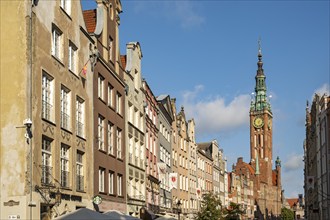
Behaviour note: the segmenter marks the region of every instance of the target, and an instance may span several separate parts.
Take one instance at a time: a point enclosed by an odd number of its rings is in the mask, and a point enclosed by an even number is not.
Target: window
[[[122,192],[123,194],[122,189],[123,179],[122,175],[118,174],[117,177],[117,194],[118,196],[122,196],[123,195]]]
[[[54,25],[53,24],[52,31],[52,55],[57,58],[57,59],[62,60],[62,53],[61,49],[62,39],[62,32]]]
[[[51,184],[52,168],[52,161],[51,142],[53,141],[45,137],[42,137],[42,168],[41,183],[46,185],[50,185]]]
[[[53,96],[54,90],[53,81],[53,77],[44,72],[43,71],[42,78],[42,118],[50,121],[52,120],[53,111],[52,113],[53,103]]]
[[[61,127],[68,130],[70,129],[69,124],[70,126],[70,110],[69,112],[70,106],[70,90],[65,87],[62,84],[61,89]]]
[[[114,193],[114,172],[113,171],[109,171],[109,194],[113,195]]]
[[[120,159],[122,158],[122,131],[119,129],[117,129],[117,158],[121,158]]]
[[[84,176],[83,161],[83,157],[84,153],[79,151],[77,151],[76,168],[76,174],[77,172],[76,181],[76,187],[77,191],[83,191],[84,189]]]
[[[85,112],[85,105],[84,100],[77,96],[76,103],[76,135],[82,137],[84,137],[84,130]]]
[[[103,118],[100,114],[98,117],[98,146],[99,150],[104,150],[104,116]]]
[[[103,168],[99,168],[99,192],[104,192],[104,191],[105,182],[104,184],[105,179],[105,175],[104,177],[105,173],[105,169]]]
[[[73,72],[74,73],[76,73],[77,53],[77,48],[70,40],[69,45],[69,51],[68,62],[68,66],[69,70]]]
[[[69,16],[71,12],[71,0],[61,0],[60,5],[62,9],[63,7],[64,12],[65,11]]]
[[[104,100],[104,76],[103,78],[100,74],[98,77],[98,97],[102,100]]]
[[[64,187],[69,187],[69,146],[62,144],[61,147],[60,156],[60,160],[61,178],[61,186]]]
[[[121,108],[122,102],[122,97],[120,93],[117,93],[116,98],[116,112],[120,114],[122,114],[122,106]]]
[[[113,107],[113,103],[114,105],[113,100],[113,89],[114,89],[112,85],[110,84],[108,84],[108,106]]]
[[[133,113],[134,115],[133,110],[133,105],[130,103],[128,103],[128,121],[132,123],[133,123]]]
[[[113,62],[113,59],[112,61],[113,57],[113,40],[111,36],[109,38],[109,61]]]
[[[108,153],[112,155],[114,154],[113,143],[113,137],[114,139],[113,134],[114,136],[113,131],[113,124],[110,122],[108,122],[108,130],[107,128],[108,136]]]

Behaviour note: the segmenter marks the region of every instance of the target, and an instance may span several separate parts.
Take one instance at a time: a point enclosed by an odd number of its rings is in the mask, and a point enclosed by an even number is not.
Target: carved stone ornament
[[[8,202],[4,202],[4,206],[14,206],[19,205],[20,202],[18,200],[17,202],[13,200],[9,200]]]

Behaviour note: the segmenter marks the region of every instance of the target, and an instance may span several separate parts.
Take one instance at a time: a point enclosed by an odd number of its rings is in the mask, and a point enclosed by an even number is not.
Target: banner
[[[169,182],[170,182],[169,186],[170,190],[174,188],[177,189],[177,182],[178,182],[177,178],[178,174],[176,173],[170,173],[169,176]]]
[[[197,199],[201,199],[201,188],[199,187],[196,188],[196,193]]]

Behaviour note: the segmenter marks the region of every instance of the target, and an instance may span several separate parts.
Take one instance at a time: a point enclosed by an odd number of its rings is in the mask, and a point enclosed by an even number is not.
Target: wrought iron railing
[[[76,178],[76,187],[77,191],[84,191],[84,176],[80,175],[77,175]]]
[[[49,120],[51,119],[51,113],[52,105],[49,103],[45,101],[42,101],[42,118]]]
[[[61,112],[61,127],[65,129],[69,129],[69,121],[70,117],[67,113]]]
[[[41,173],[42,171],[41,179],[41,183],[44,185],[51,185],[52,183],[52,174],[51,176],[52,172],[52,168],[53,167],[44,165],[42,166],[41,167]]]
[[[64,187],[69,187],[69,172],[67,171],[63,171],[62,169],[61,174],[61,186]]]
[[[81,136],[79,137],[84,137],[84,124],[79,121],[77,121],[76,126],[76,135]]]

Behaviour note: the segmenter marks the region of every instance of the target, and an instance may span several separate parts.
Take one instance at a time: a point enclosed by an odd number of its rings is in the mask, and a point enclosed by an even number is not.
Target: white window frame
[[[118,92],[117,91],[116,98],[116,112],[121,115],[122,115],[122,95]]]
[[[61,106],[61,128],[68,130],[70,129],[70,122],[71,98],[71,92],[68,88],[63,85],[61,85],[61,98],[60,102]]]
[[[122,130],[118,128],[117,127],[116,141],[117,139],[116,143],[117,145],[117,158],[122,159]]]
[[[77,66],[77,52],[78,48],[70,41],[69,40],[69,45],[68,62],[68,67],[70,71],[76,74],[77,74],[77,70],[76,72]]]
[[[113,107],[114,103],[113,102],[113,95],[114,87],[110,84],[108,84],[108,105],[109,107]]]
[[[57,58],[57,59],[61,61],[62,59],[62,48],[63,34],[61,30],[53,24],[52,29],[52,55]]]
[[[81,98],[78,95],[76,98],[76,135],[82,137],[86,136],[85,135],[85,101]]]
[[[113,171],[109,171],[109,194],[112,195],[114,194],[114,175],[115,175]]]
[[[48,138],[44,137],[42,137],[42,148],[41,152],[42,156],[42,176],[41,183],[47,185],[51,184],[52,170],[52,140]]]
[[[103,168],[99,168],[99,192],[105,192],[105,187],[104,187],[105,185],[105,181],[104,183],[105,179],[105,175],[104,177],[105,173],[105,169]]]
[[[64,144],[61,144],[60,157],[60,166],[61,186],[64,187],[69,187],[70,183],[69,179],[70,175],[69,170],[70,162],[69,157],[70,151],[70,147]]]
[[[104,100],[104,86],[105,78],[103,76],[99,74],[98,79],[98,97],[102,100]]]
[[[114,155],[114,126],[109,120],[108,122],[107,132],[108,144],[108,153],[112,155]]]
[[[76,185],[77,187],[75,188],[79,191],[83,191],[84,189],[84,168],[83,161],[84,153],[80,151],[77,151],[76,166]],[[80,189],[78,183],[81,181],[82,183],[82,187],[81,185]]]
[[[119,174],[117,174],[117,196],[123,196],[123,190],[122,192],[123,188],[123,176]]]
[[[100,115],[98,117],[98,148],[99,150],[103,150],[104,152],[104,117]]]
[[[109,61],[113,62],[113,40],[111,36],[109,36],[109,47],[108,51],[109,55]]]
[[[47,120],[52,121],[53,119],[53,106],[54,86],[54,78],[48,74],[44,71],[43,70],[42,77],[42,118]]]
[[[61,0],[60,3],[60,7],[69,15],[71,15],[71,0]]]

